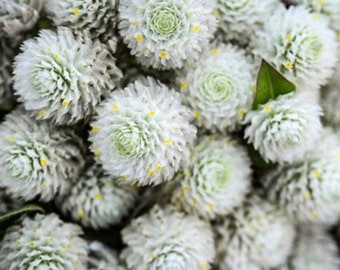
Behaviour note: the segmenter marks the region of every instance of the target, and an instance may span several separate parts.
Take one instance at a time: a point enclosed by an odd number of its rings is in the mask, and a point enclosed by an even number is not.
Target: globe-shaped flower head
[[[49,17],[56,26],[66,26],[71,28],[75,33],[79,34],[84,32],[92,38],[101,37],[102,35],[113,34],[115,29],[116,19],[116,0],[103,0],[99,1],[91,0],[82,1],[64,0],[57,1],[51,0],[44,0],[44,9]]]
[[[189,123],[192,116],[191,112],[181,104],[179,95],[165,85],[149,77],[135,81],[122,90],[117,90],[98,108],[96,120],[91,123],[92,131],[90,135],[91,149],[105,169],[115,176],[130,183],[135,183],[142,185],[158,184],[164,181],[171,180],[174,174],[179,168],[181,161],[189,158],[189,148],[196,136],[196,128]]]
[[[59,219],[57,215],[53,214],[45,215],[37,214],[32,218],[25,216],[16,224],[9,227],[6,231],[4,238],[0,244],[0,269],[34,269],[83,270],[87,270],[87,264],[88,244],[80,236],[82,232],[81,228],[77,225],[66,223]]]
[[[220,44],[212,47],[204,52],[199,60],[191,65],[187,65],[185,69],[179,73],[178,79],[177,79],[184,102],[194,111],[196,118],[196,124],[201,127],[211,130],[218,130],[222,131],[226,129],[233,130],[241,121],[246,112],[250,107],[253,94],[251,87],[254,78],[252,77],[253,67],[250,61],[252,60],[246,58],[244,52],[236,47],[229,45]]]
[[[340,214],[340,141],[337,134],[335,134],[330,130],[326,129],[320,134],[322,139],[318,144],[313,151],[308,153],[303,160],[294,162],[293,164],[279,166],[272,171],[263,179],[264,185],[266,187],[269,199],[275,203],[289,215],[294,220],[301,222],[317,223],[329,225],[336,222]]]
[[[47,119],[59,124],[72,124],[91,115],[103,96],[107,96],[112,91],[121,75],[120,71],[115,65],[114,59],[109,52],[107,48],[98,41],[91,41],[87,36],[75,37],[70,29],[61,27],[55,32],[48,30],[42,30],[37,38],[26,40],[22,47],[23,52],[17,56],[14,71],[14,87],[25,107],[28,110],[34,111],[35,117],[39,119]]]
[[[284,262],[288,256],[293,243],[295,233],[293,225],[283,212],[278,210],[275,206],[255,195],[247,199],[242,205],[238,207],[229,215],[225,217],[223,224],[216,226],[217,233],[216,237],[217,241],[217,250],[219,261],[220,269],[241,270],[265,269],[278,266]]]
[[[111,177],[106,175],[103,169],[97,165],[92,165],[81,175],[76,184],[72,186],[68,193],[63,196],[60,196],[57,200],[57,204],[66,215],[70,216],[75,220],[87,227],[92,227],[96,229],[101,228],[105,228],[113,224],[120,222],[121,218],[126,214],[133,204],[136,198],[137,192],[135,188],[122,184],[121,185]]]
[[[161,209],[157,204],[146,214],[132,221],[130,225],[123,229],[122,233],[123,241],[127,244],[127,248],[122,252],[122,257],[125,261],[129,269],[140,270],[170,269],[183,270],[191,269],[192,270],[199,270],[210,269],[209,265],[215,257],[215,251],[212,230],[208,223],[203,222],[195,216],[185,216],[183,213],[177,212],[170,208]]]
[[[190,214],[197,214],[207,219],[212,219],[219,215],[226,215],[236,206],[242,202],[246,193],[249,189],[250,185],[250,161],[245,150],[235,142],[227,138],[223,139],[207,137],[203,137],[199,143],[194,149],[188,164],[183,169],[183,178],[179,175],[179,184],[172,196],[172,202],[176,205],[178,205]]]
[[[83,147],[80,139],[72,130],[66,128],[62,129],[58,129],[51,126],[45,122],[38,122],[30,117],[22,110],[16,110],[6,116],[6,120],[0,125],[0,141],[2,149],[2,153],[0,157],[0,175],[1,173],[0,185],[5,187],[16,196],[21,197],[25,200],[30,200],[38,196],[43,201],[49,201],[58,193],[64,193],[78,176],[83,167]]]
[[[137,56],[138,60],[144,65],[160,69],[181,68],[185,61],[197,60],[200,54],[205,48],[212,37],[216,27],[216,20],[213,14],[214,2],[205,0],[188,1],[184,0],[121,0],[119,7],[119,12],[120,20],[119,27],[122,38],[131,50],[132,54]]]
[[[275,0],[268,0],[264,1],[260,0],[216,0],[217,4],[218,27],[223,31],[224,36],[224,40],[235,40],[243,45],[247,43],[254,33],[259,30],[266,21],[275,7],[279,5],[279,1]]]
[[[302,158],[307,151],[313,148],[315,141],[318,137],[321,130],[321,124],[320,120],[321,108],[315,100],[314,96],[304,90],[303,92],[285,94],[280,96],[274,100],[269,100],[266,104],[262,105],[256,110],[251,111],[246,115],[245,122],[250,124],[245,131],[245,137],[262,156],[265,160],[279,163],[290,162]]]
[[[259,34],[256,39],[254,52],[272,64],[291,81],[296,84],[298,88],[306,86],[315,89],[326,83],[329,78],[332,74],[337,59],[336,54],[336,48],[337,46],[335,33],[328,28],[327,21],[310,13],[303,6],[295,7],[291,6],[288,10],[281,8],[277,9],[264,25],[264,29]]]

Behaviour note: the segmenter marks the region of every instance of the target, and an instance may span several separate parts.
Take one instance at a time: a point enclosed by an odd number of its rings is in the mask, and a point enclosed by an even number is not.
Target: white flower
[[[203,52],[201,58],[191,65],[187,65],[185,69],[179,73],[177,80],[184,102],[194,111],[196,118],[196,124],[201,127],[211,130],[218,130],[222,131],[226,129],[231,130],[238,126],[246,112],[250,109],[253,95],[251,87],[255,79],[252,75],[254,71],[254,67],[241,49],[231,45],[219,44],[221,45],[213,46]]]
[[[260,106],[257,110],[251,111],[246,115],[245,122],[250,124],[245,131],[245,137],[261,155],[265,160],[279,163],[290,162],[302,158],[306,152],[315,146],[315,142],[318,137],[321,130],[321,123],[320,121],[321,109],[311,93],[307,93],[307,91],[297,92],[279,96],[276,100],[270,100],[265,104]]]
[[[37,38],[26,40],[22,47],[23,52],[15,57],[16,61],[14,71],[14,88],[20,97],[19,100],[23,102],[26,109],[34,112],[37,119],[47,119],[57,124],[73,124],[80,120],[91,116],[95,108],[101,100],[103,96],[108,96],[117,83],[117,81],[121,76],[121,72],[115,65],[114,59],[105,46],[98,41],[92,41],[86,36],[76,38],[68,28],[61,27],[55,32],[48,30],[42,30]]]
[[[13,60],[15,55],[14,48],[10,47],[9,41],[4,38],[1,38],[0,43],[0,106],[4,106],[9,105],[13,103],[13,95],[11,87],[12,65]]]
[[[225,215],[232,211],[232,209],[243,201],[245,195],[249,190],[251,181],[250,176],[251,172],[250,167],[250,161],[244,148],[240,145],[228,138],[223,139],[207,137],[203,137],[197,146],[195,147],[188,163],[183,169],[183,178],[179,176],[179,184],[172,196],[172,202],[178,205],[187,212],[193,214],[197,214],[206,219],[213,219],[218,215]]]
[[[103,0],[99,1],[91,0],[82,1],[66,0],[44,0],[44,9],[48,16],[56,26],[66,26],[71,28],[75,33],[79,34],[84,33],[93,38],[114,33],[116,21],[116,0]]]
[[[86,262],[88,250],[88,245],[80,236],[82,232],[81,228],[77,225],[66,223],[59,219],[57,215],[53,214],[45,215],[37,214],[32,218],[27,216],[22,218],[18,224],[10,226],[6,231],[4,238],[0,244],[0,269],[45,269],[68,270],[87,270]]]
[[[213,14],[213,10],[215,6],[213,1],[205,0],[188,1],[184,0],[121,0],[119,6],[119,11],[120,21],[119,25],[120,33],[124,41],[131,50],[131,54],[136,55],[140,63],[146,66],[151,66],[158,69],[181,68],[185,61],[190,61],[197,60],[200,54],[205,48],[212,37],[216,27],[216,20]]]
[[[220,269],[237,270],[259,269],[279,266],[285,261],[288,256],[291,249],[295,233],[293,225],[287,217],[273,205],[257,196],[252,196],[245,201],[242,205],[236,208],[230,215],[226,216],[223,224],[217,226],[217,251],[220,261]]]
[[[314,150],[306,155],[303,160],[287,165],[283,165],[276,168],[264,177],[263,181],[268,193],[269,199],[278,204],[279,207],[285,210],[290,217],[298,222],[310,222],[330,225],[335,223],[340,214],[340,151],[340,141],[338,135],[327,129],[322,132],[317,145],[314,145]]]
[[[108,269],[117,270],[125,270],[126,268],[120,265],[119,264],[119,260],[117,255],[115,251],[105,246],[101,243],[97,241],[94,241],[89,244],[89,251],[90,251],[88,260],[89,266],[89,270],[110,270]]]
[[[0,37],[6,35],[12,38],[16,38],[22,32],[32,29],[38,20],[43,6],[43,0],[0,0]]]
[[[138,80],[134,83],[129,84],[125,89],[114,91],[108,99],[98,108],[96,120],[91,123],[92,131],[89,138],[92,143],[91,149],[105,169],[114,176],[119,177],[129,183],[136,183],[140,185],[158,184],[164,181],[171,180],[183,160],[189,159],[189,148],[196,136],[196,130],[194,126],[190,125],[191,113],[187,108],[182,105],[179,94],[170,89],[165,85],[149,77]]]
[[[123,240],[128,246],[121,254],[129,269],[138,270],[172,269],[181,270],[199,270],[210,269],[210,264],[214,258],[215,252],[212,230],[208,223],[203,222],[195,216],[186,216],[182,213],[174,211],[170,208],[161,209],[156,205],[146,214],[132,221],[128,227],[124,228],[122,232]]]
[[[275,268],[275,270],[324,270],[338,270],[340,265],[338,254],[338,249],[336,244],[332,238],[325,232],[319,227],[315,226],[301,226],[291,257],[285,265],[281,267]]]
[[[309,11],[315,14],[315,16],[321,15],[329,19],[330,27],[339,32],[340,30],[340,8],[339,1],[337,0],[291,0],[292,3],[304,5]]]
[[[255,32],[259,31],[264,23],[266,23],[266,19],[270,16],[273,11],[275,7],[279,5],[279,1],[275,0],[268,0],[264,1],[260,0],[216,0],[217,4],[218,27],[223,30],[223,40],[236,40],[242,44],[246,44]]]
[[[77,181],[64,196],[57,197],[57,204],[65,215],[70,216],[76,221],[87,227],[91,227],[96,229],[105,228],[113,224],[119,223],[122,217],[126,215],[134,203],[137,195],[137,192],[135,188],[125,185],[119,185],[115,179],[106,175],[103,169],[97,165],[92,165],[84,172]]]
[[[0,124],[0,141],[2,152],[0,159],[0,185],[5,187],[16,196],[21,197],[25,200],[30,200],[36,197],[43,201],[49,201],[58,193],[64,193],[78,176],[83,166],[83,148],[81,140],[73,131],[67,128],[59,129],[53,128],[45,122],[38,122],[31,118],[22,110],[16,110],[6,116],[6,120]]]
[[[286,77],[300,88],[308,86],[310,88],[315,89],[326,83],[333,73],[333,69],[336,63],[337,58],[336,51],[337,46],[335,33],[328,28],[327,21],[310,13],[303,6],[295,7],[292,6],[287,10],[283,8],[277,9],[264,25],[264,30],[260,32],[255,42],[255,48],[254,53],[260,56],[273,65]]]

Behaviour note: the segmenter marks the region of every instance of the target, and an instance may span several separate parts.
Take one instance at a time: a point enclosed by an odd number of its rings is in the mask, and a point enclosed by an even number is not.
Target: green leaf
[[[254,100],[253,105],[253,109],[257,109],[259,105],[264,104],[271,99],[274,100],[280,95],[286,94],[295,91],[296,89],[295,85],[289,81],[279,72],[267,62],[263,59],[261,65],[257,78],[256,91]]]
[[[273,168],[277,165],[275,163],[267,162],[265,161],[257,150],[255,150],[252,144],[249,144],[248,147],[248,153],[253,165],[256,167],[264,170]]]
[[[37,205],[33,205],[26,205],[18,208],[9,212],[4,215],[0,216],[0,227],[5,227],[15,218],[16,218],[25,213],[34,212],[39,212],[44,213],[44,209],[41,207]]]

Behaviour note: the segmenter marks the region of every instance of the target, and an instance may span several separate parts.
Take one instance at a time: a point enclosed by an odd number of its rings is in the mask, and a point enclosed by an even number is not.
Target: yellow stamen
[[[158,171],[162,171],[163,169],[163,167],[162,166],[158,164],[155,169]]]
[[[284,65],[286,69],[292,69],[293,65],[291,61],[288,60]]]
[[[188,86],[189,85],[185,82],[181,82],[180,85],[181,90],[182,89],[186,89]]]
[[[216,56],[219,54],[218,48],[217,50],[216,48],[212,50],[213,55]]]
[[[94,155],[97,156],[98,156],[102,153],[98,150],[96,150],[95,152],[94,150]]]
[[[32,248],[36,247],[35,246],[35,242],[34,241],[30,241],[32,242],[29,242],[29,246]]]
[[[154,118],[155,116],[155,111],[150,111],[148,115],[150,116],[148,117]]]
[[[211,212],[214,208],[214,205],[210,203],[208,204],[208,208]]]
[[[304,199],[306,200],[310,200],[311,198],[311,194],[309,192],[305,192],[303,196]]]
[[[162,50],[162,52],[161,50],[159,54],[160,58],[167,58],[168,57],[168,53],[166,51]]]
[[[127,176],[126,175],[122,175],[120,178],[125,181],[126,179],[127,181]]]
[[[269,105],[265,105],[263,109],[265,112],[270,112],[271,110],[271,106]]]
[[[182,188],[183,191],[186,192],[190,190],[190,187],[188,185],[184,185]]]
[[[201,263],[199,264],[202,270],[203,268],[203,270],[207,269],[208,266],[206,262],[202,261],[203,262],[199,262]]]
[[[13,142],[17,139],[13,136],[10,136],[9,139],[10,142]]]
[[[325,0],[317,0],[317,4],[321,6],[322,4],[323,6],[324,1]]]
[[[246,112],[244,109],[240,109],[239,108],[238,113],[240,117],[244,117],[244,116]]]
[[[151,258],[154,259],[158,256],[157,255],[154,251],[152,254],[151,252]]]
[[[149,169],[147,173],[149,177],[150,176],[153,176],[154,175],[154,171],[151,169]]]
[[[200,26],[198,25],[194,25],[192,28],[193,31],[195,32],[199,32],[200,30]]]
[[[38,114],[40,117],[44,117],[46,114],[46,112],[42,110],[43,111],[39,111]]]
[[[119,105],[115,104],[111,106],[113,107],[111,108],[115,111],[118,111],[119,109]]]
[[[84,213],[83,209],[79,209],[78,212],[78,218],[83,218],[85,214]]]
[[[291,34],[286,34],[285,39],[287,40],[291,40],[292,37]]]
[[[93,198],[96,200],[101,200],[102,198],[102,197],[101,193],[98,192],[94,194]]]
[[[41,157],[40,162],[42,166],[46,166],[47,164],[47,159],[43,158],[42,159]]]
[[[74,8],[72,11],[74,15],[79,15],[80,11],[78,10],[80,9]]]
[[[195,111],[194,114],[196,119],[199,119],[201,115],[202,114],[198,111]]]
[[[60,59],[60,55],[58,53],[54,55],[54,57],[57,61],[58,60]]]
[[[91,130],[93,132],[98,132],[99,130],[100,129],[96,126],[93,126]]]
[[[314,211],[311,212],[311,217],[313,220],[317,220],[318,218],[318,216],[316,212]]]
[[[170,139],[169,138],[165,139],[166,146],[167,145],[169,146],[172,145],[173,141]]]
[[[137,35],[135,38],[138,43],[142,42],[144,38],[143,37],[142,35]]]
[[[318,170],[314,170],[313,173],[315,177],[319,178],[321,176],[321,172]]]
[[[196,207],[195,206],[197,205],[197,201],[194,197],[192,200],[192,204],[191,202],[192,206]]]
[[[217,18],[221,17],[220,16],[220,12],[218,11],[214,11],[213,15]]]
[[[63,106],[67,106],[69,103],[69,101],[65,100],[63,100],[62,104]]]

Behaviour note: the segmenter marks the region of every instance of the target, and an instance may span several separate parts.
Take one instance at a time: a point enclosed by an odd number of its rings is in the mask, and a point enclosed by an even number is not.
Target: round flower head
[[[317,139],[321,130],[321,121],[320,123],[321,108],[310,93],[304,91],[297,93],[291,93],[279,96],[276,100],[270,100],[265,104],[260,106],[257,110],[251,111],[246,115],[245,122],[250,124],[245,131],[245,137],[262,156],[265,160],[279,163],[290,162],[302,158],[306,151],[314,147],[315,140]]]
[[[242,205],[236,208],[230,215],[226,216],[223,224],[217,226],[217,251],[220,261],[220,269],[241,270],[256,269],[257,264],[259,269],[279,266],[285,261],[291,249],[295,233],[293,225],[287,217],[273,205],[257,196],[252,196],[245,201]],[[248,268],[247,265],[253,266]]]
[[[191,119],[191,112],[181,104],[179,94],[153,79],[149,77],[138,80],[134,83],[129,84],[125,89],[114,91],[111,96],[98,109],[98,115],[92,123],[92,131],[90,135],[91,149],[103,165],[103,167],[113,175],[119,177],[129,183],[136,183],[140,185],[158,184],[164,181],[171,180],[175,173],[179,168],[181,161],[189,158],[189,148],[196,136],[196,128],[188,123]]]
[[[52,127],[45,122],[38,122],[31,118],[22,110],[17,110],[6,116],[6,120],[0,124],[0,140],[2,152],[0,159],[0,185],[5,187],[16,196],[21,197],[25,200],[31,200],[37,196],[43,201],[49,201],[58,193],[64,193],[78,176],[83,166],[83,152],[81,140],[73,131],[66,128],[62,129],[57,129]]]
[[[40,16],[40,12],[42,9],[43,4],[43,0],[0,0],[0,37],[5,35],[15,39],[20,33],[31,29],[34,27]]]
[[[327,21],[310,13],[303,6],[295,7],[292,6],[287,10],[283,8],[277,9],[264,25],[264,30],[259,35],[255,42],[255,53],[265,59],[300,88],[307,86],[310,88],[315,89],[321,85],[325,84],[332,74],[337,59],[336,54],[336,50],[337,46],[335,33],[328,28]]]
[[[216,139],[208,137],[203,137],[200,142],[194,149],[187,166],[183,166],[184,179],[180,179],[179,185],[173,194],[172,198],[172,202],[178,205],[188,213],[197,214],[207,219],[213,219],[218,215],[225,215],[242,202],[246,193],[249,189],[251,180],[250,179],[251,170],[250,169],[250,161],[244,148],[228,138],[224,139]]]
[[[299,232],[292,254],[287,263],[283,266],[274,269],[277,270],[319,270],[323,269],[332,270],[339,270],[340,262],[338,256],[338,249],[336,244],[332,238],[325,232],[321,228],[314,226],[303,226]]]
[[[193,64],[186,67],[179,75],[177,80],[180,86],[183,99],[186,104],[191,107],[195,113],[197,125],[210,130],[218,130],[222,131],[226,129],[233,130],[241,121],[247,110],[250,108],[253,94],[251,87],[253,80],[253,67],[249,59],[247,59],[243,51],[231,45],[226,45],[220,44],[204,52],[199,60]]]
[[[308,153],[303,160],[295,162],[291,164],[283,165],[276,168],[263,178],[263,182],[268,192],[268,196],[270,200],[278,204],[280,208],[284,209],[291,218],[299,222],[308,222],[321,223],[329,225],[335,223],[340,214],[340,157],[340,141],[338,137],[329,130],[324,130],[321,135],[318,144],[312,152]]]
[[[279,1],[275,0],[268,0],[264,1],[260,0],[216,0],[217,4],[218,27],[224,32],[224,40],[236,40],[242,44],[246,44],[254,33],[260,30],[267,19],[273,11],[275,7],[279,5]]]
[[[215,251],[212,230],[208,223],[200,220],[195,216],[186,216],[182,213],[174,211],[169,207],[161,210],[157,205],[151,209],[149,213],[132,221],[130,225],[122,230],[123,241],[127,244],[127,248],[122,252],[122,257],[126,262],[129,269],[140,270],[172,269],[181,270],[185,270],[189,269],[194,270],[210,269],[209,265],[215,257]]]
[[[197,60],[201,52],[208,45],[209,39],[211,39],[216,28],[216,20],[213,14],[214,5],[213,1],[203,0],[190,1],[182,0],[120,0],[119,11],[120,20],[119,27],[122,38],[131,50],[131,54],[135,55],[143,65],[160,69],[181,68],[185,61],[190,61]]]
[[[87,263],[88,245],[80,236],[82,232],[81,228],[77,225],[66,223],[59,219],[57,215],[53,214],[46,215],[36,214],[33,218],[26,216],[22,218],[18,224],[10,226],[6,231],[4,238],[0,244],[0,269],[35,269],[78,270],[87,270]]]
[[[114,59],[105,46],[98,41],[91,41],[88,37],[84,36],[78,38],[73,35],[70,29],[61,27],[55,32],[48,30],[42,30],[36,39],[30,39],[25,41],[22,47],[23,52],[17,56],[14,71],[14,88],[22,101],[26,109],[34,112],[35,117],[39,119],[47,119],[57,124],[72,124],[91,115],[103,96],[107,96],[113,89],[117,80],[121,77],[121,73],[114,63]]]
[[[14,49],[8,44],[9,42],[3,38],[1,38],[0,43],[0,107],[9,105],[13,103],[13,96],[11,86],[11,82],[12,64],[15,54]]]
[[[117,255],[115,251],[105,246],[101,243],[97,241],[94,241],[89,244],[90,253],[89,254],[88,262],[89,266],[89,270],[106,270],[110,269],[115,270],[124,270],[127,268],[120,265],[119,264],[119,260]]]
[[[329,19],[330,21],[330,27],[339,32],[340,30],[340,8],[339,1],[337,0],[291,0],[291,3],[304,5],[309,11],[315,14],[315,16],[321,15]]]
[[[119,223],[122,217],[128,213],[136,198],[137,194],[136,189],[125,185],[120,185],[111,177],[106,175],[103,169],[97,165],[91,165],[80,177],[75,185],[74,184],[65,196],[60,196],[57,200],[57,204],[65,215],[70,216],[76,221],[87,227],[91,227],[96,229],[101,228],[105,228],[113,224]]]
[[[71,28],[75,33],[80,34],[84,33],[93,38],[103,35],[113,34],[114,32],[116,21],[116,13],[115,8],[116,4],[116,0],[100,0],[102,1],[88,0],[84,1],[80,0],[75,1],[73,0],[62,0],[58,1],[50,0],[45,0],[44,5],[44,9],[49,17],[56,26],[66,26]]]

